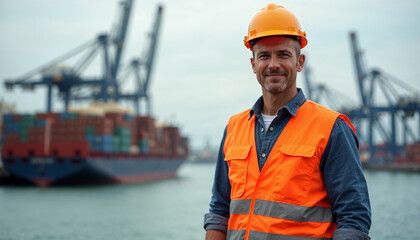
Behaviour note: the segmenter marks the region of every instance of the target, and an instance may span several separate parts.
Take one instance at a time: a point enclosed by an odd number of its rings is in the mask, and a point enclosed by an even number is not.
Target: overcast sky
[[[175,122],[189,136],[194,147],[201,147],[208,137],[213,145],[218,145],[229,116],[251,107],[261,92],[250,65],[251,52],[242,45],[249,22],[255,13],[270,1],[243,0],[239,1],[215,0],[210,1],[198,0],[136,0],[130,21],[123,61],[125,63],[144,52],[146,35],[151,28],[157,6],[160,2],[164,7],[163,19],[150,91],[152,98],[153,113],[158,120]],[[316,82],[325,83],[331,89],[344,93],[355,101],[359,100],[350,48],[349,31],[356,31],[360,46],[363,50],[366,67],[371,68],[376,67],[419,89],[420,66],[418,58],[420,54],[420,0],[347,0],[343,1],[325,0],[287,0],[275,2],[288,8],[297,15],[303,29],[307,33],[308,45],[303,51],[312,70],[311,79]],[[45,89],[41,86],[33,92],[27,92],[17,89],[6,91],[3,82],[7,78],[16,78],[107,31],[117,22],[118,0],[0,0],[0,98],[9,103],[15,104],[18,112],[30,113],[45,111]],[[298,86],[305,89],[301,73],[298,77]],[[62,111],[61,103],[54,103],[54,110]]]

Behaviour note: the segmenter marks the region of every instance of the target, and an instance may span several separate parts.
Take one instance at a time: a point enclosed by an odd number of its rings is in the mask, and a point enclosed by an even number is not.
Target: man
[[[252,68],[262,89],[262,95],[251,109],[233,116],[226,127],[219,151],[210,206],[210,212],[205,215],[204,226],[207,232],[206,239],[248,239],[303,240],[307,239],[362,240],[369,239],[368,234],[371,222],[370,217],[370,205],[366,182],[362,171],[358,153],[358,141],[350,121],[343,115],[326,108],[306,99],[301,89],[296,88],[296,75],[304,67],[305,56],[300,54],[300,49],[306,46],[307,42],[306,36],[295,16],[285,8],[270,3],[266,8],[261,9],[250,23],[248,34],[243,41],[253,54],[251,61]]]

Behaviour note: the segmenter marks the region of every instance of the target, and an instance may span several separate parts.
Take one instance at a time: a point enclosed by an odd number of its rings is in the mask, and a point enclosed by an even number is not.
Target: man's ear
[[[298,57],[297,62],[297,72],[301,72],[303,68],[305,60],[305,56],[306,55],[302,54]]]
[[[253,57],[250,58],[250,59],[252,67],[254,73],[256,73],[255,65],[255,61]]]

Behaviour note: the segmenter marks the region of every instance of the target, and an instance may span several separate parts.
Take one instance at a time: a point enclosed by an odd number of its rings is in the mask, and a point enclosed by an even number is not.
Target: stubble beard
[[[272,71],[273,70],[268,70],[263,76],[263,86],[266,91],[273,94],[284,92],[287,88],[289,79],[288,78],[288,74],[284,71],[280,70],[276,70]],[[275,73],[281,74],[281,78],[279,79],[269,79],[269,74],[272,74]]]
[[[279,84],[281,85],[270,86],[270,83],[265,83],[264,86],[265,90],[270,93],[275,94],[283,92],[287,89],[287,81],[283,81]]]
[[[289,80],[287,77],[287,74],[285,74],[279,79],[268,79],[267,76],[264,76],[263,79],[263,87],[265,90],[266,91],[272,94],[280,93],[285,91],[287,88]]]

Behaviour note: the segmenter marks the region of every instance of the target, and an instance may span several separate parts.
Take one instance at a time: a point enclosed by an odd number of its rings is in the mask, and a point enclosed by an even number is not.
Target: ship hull
[[[179,168],[185,160],[184,158],[167,159],[155,158],[128,158],[106,157],[89,157],[76,159],[72,158],[65,158],[59,159],[50,157],[46,158],[16,158],[3,160],[3,165],[10,173],[23,179],[28,180],[39,186],[60,185],[100,184],[117,183],[134,183],[151,181],[174,177]]]

